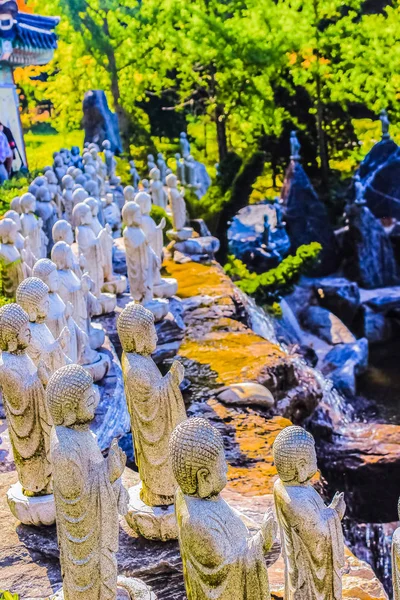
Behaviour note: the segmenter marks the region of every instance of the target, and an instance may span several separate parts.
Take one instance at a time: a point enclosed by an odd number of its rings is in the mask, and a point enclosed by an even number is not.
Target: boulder
[[[366,305],[363,305],[361,308],[356,320],[355,324],[358,335],[365,337],[369,343],[373,344],[386,342],[394,338],[396,329],[394,321],[381,313],[377,313]]]
[[[333,382],[335,386],[340,392],[349,397],[354,397],[356,393],[356,377],[364,372],[368,366],[368,343],[367,339],[363,338],[352,344],[338,344],[326,355],[323,362],[322,373],[330,378]]]
[[[256,383],[246,382],[242,383],[233,384],[222,389],[222,391],[217,392],[217,398],[225,404],[232,405],[242,405],[246,406],[251,405],[257,405],[267,409],[272,408],[275,404],[274,398],[270,391],[264,386]]]
[[[291,252],[295,252],[299,246],[313,242],[319,242],[322,246],[319,264],[314,270],[316,275],[329,275],[337,269],[340,261],[337,242],[328,215],[325,205],[319,199],[309,179],[300,163],[292,160],[286,172],[282,193],[282,199],[285,211],[285,218],[291,245]]]
[[[103,90],[91,90],[85,93],[83,104],[83,127],[85,131],[84,143],[90,143],[94,142],[101,147],[103,141],[109,140],[111,144],[111,148],[114,153],[122,153],[122,145],[120,135],[117,115],[110,110],[108,104],[107,99]]]
[[[348,278],[357,282],[361,287],[370,289],[396,285],[399,281],[398,271],[391,242],[388,235],[380,222],[366,206],[353,204],[347,207],[347,215],[349,223],[349,228],[345,235],[344,250],[344,272]]]
[[[376,312],[378,313],[385,314],[396,309],[400,309],[400,286],[395,286],[393,287],[369,290],[361,290],[361,303],[366,305]]]
[[[400,219],[400,187],[398,174],[400,167],[400,150],[393,140],[383,140],[374,146],[361,165],[359,171],[361,180],[364,185],[364,197],[369,207],[375,216],[380,218],[387,217]]]
[[[327,277],[316,280],[314,284],[314,288],[316,296],[320,305],[333,313],[345,323],[349,328],[352,323],[360,305],[360,292],[357,283],[341,277]]]
[[[182,241],[176,242],[173,247],[174,256],[174,260],[179,263],[184,264],[186,260],[197,262],[208,261],[214,259],[214,254],[219,250],[220,244],[219,240],[216,237],[210,236],[204,237],[195,237]]]
[[[352,344],[356,342],[356,338],[354,336],[344,324],[341,320],[328,310],[318,306],[310,306],[308,310],[303,316],[303,323],[304,327],[331,345],[342,344]]]
[[[398,148],[397,144],[391,139],[383,139],[374,145],[362,161],[359,168],[358,173],[363,184],[367,186],[372,184],[371,177],[381,168],[385,165],[390,158],[396,155]]]

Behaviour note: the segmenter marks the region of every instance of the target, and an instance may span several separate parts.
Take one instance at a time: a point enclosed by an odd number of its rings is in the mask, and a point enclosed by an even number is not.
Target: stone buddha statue
[[[170,441],[170,453],[173,472],[179,487],[176,493],[175,506],[186,591],[188,600],[270,600],[269,584],[265,556],[271,548],[275,538],[277,527],[271,512],[266,515],[259,532],[251,535],[239,515],[220,495],[227,482],[227,466],[221,434],[205,418],[191,418],[180,423],[172,433]]]
[[[28,355],[27,350],[31,343],[31,334],[28,314],[17,304],[8,304],[0,307],[0,348],[2,352],[0,367],[0,386],[4,403],[9,434],[12,446],[15,465],[23,492],[27,496],[38,496],[51,493],[51,488],[50,433],[52,422],[45,399],[45,394],[42,382],[47,382],[47,372],[43,362],[39,362],[37,367]]]
[[[187,138],[187,134],[185,132],[181,132],[180,137],[180,141],[181,153],[183,157],[184,158],[185,158],[190,155],[190,144]]]
[[[20,204],[20,198],[21,197],[17,196],[13,198],[10,203],[10,210],[16,211],[17,213],[21,215],[22,213],[21,207]]]
[[[393,533],[392,544],[392,566],[393,592],[393,600],[400,600],[400,527]],[[399,519],[400,521],[400,498],[399,500],[398,507]]]
[[[64,212],[64,216],[67,221],[70,222],[72,218],[73,202],[73,188],[75,183],[73,178],[70,174],[66,174],[62,180],[62,189],[63,189],[62,193]]]
[[[168,174],[166,181],[168,189],[168,198],[172,213],[173,226],[175,231],[179,232],[184,229],[186,222],[186,205],[182,193],[178,190],[177,185],[177,177],[173,174]]]
[[[32,252],[37,258],[42,258],[46,257],[47,251],[47,239],[42,229],[42,223],[41,219],[37,219],[35,215],[36,205],[36,198],[29,192],[20,197],[20,206],[22,214],[21,219],[22,234],[24,237],[29,239],[29,245]]]
[[[120,237],[121,233],[121,212],[119,207],[115,201],[112,193],[108,193],[105,199],[104,214],[105,222],[110,226],[112,233],[112,237],[116,238]]]
[[[4,214],[4,218],[12,219],[16,225],[17,231],[15,242],[15,246],[20,253],[24,249],[25,245],[25,239],[21,232],[22,230],[20,214],[14,210],[9,210]]]
[[[153,289],[157,271],[160,267],[160,263],[158,258],[152,248],[144,232],[141,228],[142,222],[141,208],[134,202],[129,202],[123,206],[122,216],[125,227],[123,235],[126,252],[126,259],[130,292],[133,299],[144,304],[151,302],[153,298]]]
[[[135,197],[135,201],[140,207],[142,217],[141,220],[141,228],[144,232],[148,240],[150,245],[157,256],[161,265],[163,249],[163,231],[166,223],[165,218],[162,218],[160,224],[157,226],[154,220],[150,215],[152,206],[151,197],[147,192],[139,192]]]
[[[139,304],[130,303],[121,313],[117,322],[117,329],[123,351],[122,362],[125,390],[130,416],[135,449],[135,457],[142,483],[140,495],[142,501],[149,506],[167,506],[173,504],[176,485],[169,460],[168,449],[169,437],[175,426],[186,418],[186,412],[179,386],[184,376],[184,368],[178,361],[174,362],[169,372],[163,377],[151,356],[156,349],[157,339],[153,314]]]
[[[83,203],[89,196],[88,192],[82,187],[78,187],[75,191],[74,190],[72,195],[73,207],[80,203]]]
[[[137,193],[134,187],[132,186],[126,186],[124,189],[124,197],[125,203],[130,202],[135,200],[136,193]]]
[[[89,205],[84,202],[80,202],[73,208],[73,219],[76,224],[76,240],[78,245],[79,253],[85,257],[86,263],[86,268],[93,282],[94,286],[92,291],[96,297],[99,297],[104,283],[103,257],[102,246],[100,238],[103,230],[98,234],[95,234],[92,227],[93,221],[92,213]]]
[[[52,235],[54,244],[60,241],[64,241],[70,246],[72,250],[72,246],[74,242],[74,236],[71,224],[65,220],[59,220],[54,224],[52,231]],[[79,255],[79,260],[72,251],[73,263],[72,269],[79,279],[82,279],[82,274],[84,270],[86,265],[86,261],[83,255]]]
[[[23,264],[20,252],[15,245],[18,233],[16,223],[11,218],[4,218],[0,223],[0,250],[1,292],[4,297],[9,298],[15,298],[16,291],[19,284],[26,278],[28,274]]]
[[[129,162],[130,168],[130,174],[132,178],[132,182],[135,192],[138,188],[140,177],[137,170],[134,159]]]
[[[70,341],[70,331],[65,326],[56,340],[45,322],[49,314],[50,303],[49,298],[49,289],[45,283],[40,279],[36,277],[31,277],[24,280],[18,287],[16,293],[16,302],[25,310],[29,317],[31,332],[31,340],[27,350],[28,354],[37,367],[43,361],[51,373],[70,362],[65,353],[68,349]]]
[[[163,184],[165,184],[166,175],[167,167],[163,153],[159,152],[157,155],[157,166],[160,172],[160,177]]]
[[[49,380],[46,392],[47,401],[54,424],[51,439],[51,458],[53,466],[53,482],[56,511],[57,530],[63,583],[63,600],[91,600],[108,599],[113,600],[117,598],[117,557],[119,529],[118,514],[125,514],[127,507],[127,495],[120,478],[125,466],[126,456],[114,440],[107,458],[103,457],[95,436],[88,430],[100,398],[90,375],[80,365],[68,365],[58,370]]]
[[[344,543],[341,522],[345,512],[345,505],[343,494],[336,494],[330,505],[326,506],[322,498],[309,482],[317,471],[317,465],[314,438],[301,427],[289,426],[279,433],[274,443],[273,450],[274,461],[279,477],[275,484],[274,491],[275,506],[279,524],[283,555],[285,564],[285,600],[342,600],[342,569],[344,565]]]
[[[163,183],[161,179],[161,175],[160,171],[156,166],[150,170],[150,180],[151,178],[150,187],[152,200],[153,204],[162,208],[165,210],[167,205],[167,196],[165,192]]]

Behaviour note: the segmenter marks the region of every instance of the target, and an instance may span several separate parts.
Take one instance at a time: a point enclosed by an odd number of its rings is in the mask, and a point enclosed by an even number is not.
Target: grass
[[[46,165],[51,165],[53,162],[53,153],[64,147],[69,149],[73,146],[83,147],[84,131],[73,131],[66,133],[59,133],[51,129],[46,131],[36,128],[25,133],[25,140],[28,163],[29,168],[31,171],[39,169],[43,169]]]

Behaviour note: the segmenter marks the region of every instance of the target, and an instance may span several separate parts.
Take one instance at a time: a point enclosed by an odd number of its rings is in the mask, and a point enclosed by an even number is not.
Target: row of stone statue
[[[117,597],[117,566],[115,556],[118,546],[118,514],[126,515],[131,525],[135,490],[125,491],[121,479],[125,464],[125,455],[114,441],[105,460],[89,428],[98,402],[98,394],[89,373],[79,365],[69,364],[53,371],[44,354],[32,352],[34,333],[30,313],[37,306],[42,317],[46,310],[46,286],[35,277],[22,284],[17,296],[20,303],[5,305],[0,310],[0,341],[2,353],[0,381],[19,480],[27,499],[45,499],[54,490],[58,536],[63,579],[63,595],[66,600],[95,600]],[[170,506],[175,501],[177,530],[184,567],[185,583],[189,600],[220,599],[267,600],[270,596],[265,556],[270,552],[276,536],[276,525],[272,514],[267,514],[258,532],[251,534],[240,517],[220,495],[227,483],[227,467],[221,435],[206,419],[187,418],[179,386],[184,374],[180,362],[174,362],[168,375],[162,376],[151,357],[157,341],[152,313],[139,304],[131,303],[123,310],[118,320],[118,332],[124,353],[122,363],[137,463],[141,480],[139,497],[149,507]],[[275,485],[274,498],[286,571],[286,598],[299,599],[341,600],[341,580],[344,563],[344,545],[340,522],[345,512],[344,494],[336,494],[328,508],[309,482],[318,470],[313,437],[300,427],[288,427],[279,434],[274,444],[274,459],[279,477]],[[54,348],[43,343],[47,355],[62,351],[63,346]]]

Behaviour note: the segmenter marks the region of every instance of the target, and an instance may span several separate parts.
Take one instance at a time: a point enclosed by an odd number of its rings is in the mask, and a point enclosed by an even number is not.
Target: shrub
[[[254,297],[257,303],[271,310],[276,314],[279,314],[279,303],[283,296],[290,294],[302,275],[307,273],[315,264],[323,247],[317,242],[310,243],[312,244],[300,246],[296,252],[295,256],[291,255],[285,258],[277,267],[259,275],[249,271],[243,262],[233,256],[228,256],[228,263],[224,266],[225,271],[237,284],[239,288],[249,295]]]

